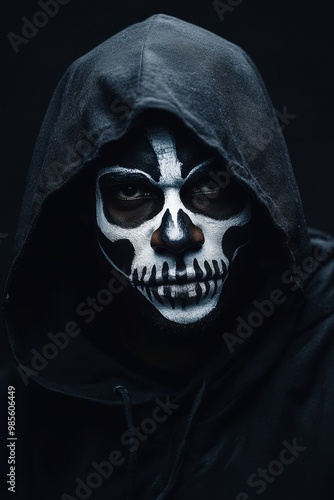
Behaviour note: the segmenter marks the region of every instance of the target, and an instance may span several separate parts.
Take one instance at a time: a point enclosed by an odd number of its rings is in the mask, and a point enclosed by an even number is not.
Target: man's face
[[[99,245],[108,262],[126,276],[135,289],[168,321],[185,325],[195,323],[210,314],[216,307],[231,265],[239,249],[246,244],[246,230],[244,242],[240,236],[235,240],[226,236],[230,229],[238,227],[242,230],[251,218],[250,203],[244,189],[232,179],[226,171],[222,162],[212,151],[188,134],[162,127],[149,126],[135,135],[130,135],[123,148],[110,160],[110,164],[98,172],[96,183],[96,211]]]

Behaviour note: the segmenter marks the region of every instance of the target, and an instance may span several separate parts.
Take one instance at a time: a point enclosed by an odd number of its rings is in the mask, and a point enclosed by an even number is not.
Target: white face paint
[[[180,191],[185,184],[199,169],[203,168],[203,163],[194,167],[184,179],[181,172],[182,163],[177,158],[174,138],[168,130],[164,128],[149,127],[148,137],[158,160],[160,173],[159,181],[154,180],[148,173],[138,169],[115,166],[104,168],[97,174],[96,189],[96,204],[97,226],[111,244],[126,239],[133,246],[134,257],[128,268],[132,268],[128,275],[118,267],[114,256],[100,244],[101,250],[108,261],[129,279],[131,283],[167,320],[181,324],[191,324],[207,316],[216,306],[228,273],[229,268],[242,245],[234,249],[232,257],[228,258],[224,253],[222,243],[225,234],[231,227],[244,226],[251,218],[250,202],[240,212],[226,219],[221,220],[193,211],[185,206],[181,198]],[[138,174],[145,177],[149,183],[163,192],[163,205],[160,211],[151,218],[134,227],[124,227],[107,219],[100,184],[102,178],[110,173],[124,176]],[[164,234],[164,245],[154,245],[152,237],[158,230]],[[195,228],[197,240],[190,241]],[[211,159],[204,163],[211,164]],[[183,241],[183,246],[178,244]]]

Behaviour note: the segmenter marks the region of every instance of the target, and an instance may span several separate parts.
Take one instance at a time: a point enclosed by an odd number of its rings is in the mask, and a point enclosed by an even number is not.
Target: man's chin
[[[181,341],[182,339],[189,340],[189,336],[194,340],[202,341],[209,338],[215,329],[217,330],[218,321],[221,317],[222,312],[219,306],[219,300],[203,302],[202,304],[196,304],[196,302],[188,301],[179,304],[176,302],[173,308],[171,305],[159,304],[159,308],[150,301],[141,293],[137,289],[132,289],[134,307],[146,324],[150,330],[154,331],[155,335],[159,335],[171,339],[174,337]]]

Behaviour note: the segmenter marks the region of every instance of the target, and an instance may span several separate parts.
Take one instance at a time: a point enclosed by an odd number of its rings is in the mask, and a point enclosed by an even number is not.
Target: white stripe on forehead
[[[181,170],[182,163],[178,160],[176,151],[175,138],[168,129],[159,127],[147,127],[146,130],[147,136],[154,151],[157,157],[160,173],[160,177],[159,181],[168,184],[174,183],[176,179],[182,179]]]

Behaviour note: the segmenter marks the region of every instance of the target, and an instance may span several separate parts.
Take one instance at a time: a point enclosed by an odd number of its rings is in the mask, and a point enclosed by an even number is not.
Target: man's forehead
[[[110,151],[104,159],[110,166],[117,165],[130,169],[135,169],[140,170],[149,175],[157,182],[162,181],[168,182],[170,180],[180,178],[186,178],[190,171],[195,167],[209,158],[213,157],[212,150],[198,141],[193,135],[183,128],[160,125],[148,125],[143,127],[133,130],[124,137],[117,148]]]

